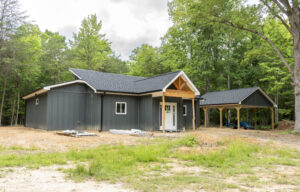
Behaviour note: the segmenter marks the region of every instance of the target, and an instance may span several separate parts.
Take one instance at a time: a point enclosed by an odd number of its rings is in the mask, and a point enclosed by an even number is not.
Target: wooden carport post
[[[271,115],[271,120],[272,130],[274,130],[274,111],[273,107],[270,107]]]
[[[163,115],[162,113],[162,119],[163,133],[165,133],[165,96],[163,93],[162,100],[162,111]]]
[[[222,114],[223,108],[221,108],[223,107],[219,108],[220,114],[220,128],[222,128],[223,124],[223,112]]]
[[[192,101],[193,115],[193,131],[195,131],[195,102],[193,97]]]
[[[237,111],[237,128],[240,129],[240,111],[241,107],[235,107],[235,108]]]
[[[204,112],[204,126],[206,129],[207,125],[207,108],[203,108]]]

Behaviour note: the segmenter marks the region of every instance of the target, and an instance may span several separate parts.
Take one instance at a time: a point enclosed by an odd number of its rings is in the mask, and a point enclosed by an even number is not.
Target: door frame
[[[175,106],[175,126],[174,130],[173,128],[171,129],[167,128],[166,124],[165,126],[165,130],[168,131],[177,131],[178,129],[178,121],[177,123],[178,117],[178,110],[177,103],[175,102],[165,102],[165,106],[167,105],[171,105],[171,109],[172,111],[172,106]],[[159,130],[163,130],[163,128],[161,124],[162,120],[162,108],[160,106],[162,106],[162,102],[159,103],[159,108],[158,107],[159,113],[158,112],[159,120]],[[160,113],[161,115],[161,120],[160,117]],[[165,121],[166,123],[166,120]]]

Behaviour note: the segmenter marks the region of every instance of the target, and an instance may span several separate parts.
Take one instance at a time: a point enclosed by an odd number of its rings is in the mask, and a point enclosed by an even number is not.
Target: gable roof
[[[213,105],[232,104],[242,104],[243,101],[257,91],[259,91],[273,106],[277,106],[276,105],[272,99],[259,87],[252,87],[248,88],[245,88],[229,90],[221,91],[209,92],[201,96],[202,100],[200,101],[200,105],[202,106],[209,105]]]
[[[28,99],[36,95],[44,93],[53,88],[64,86],[71,84],[77,83],[81,83],[85,84],[89,87],[95,92],[112,92],[119,93],[140,94],[149,93],[159,91],[166,91],[169,85],[171,84],[180,76],[185,80],[192,91],[194,91],[195,95],[200,95],[200,93],[193,83],[190,80],[183,71],[176,71],[167,73],[152,77],[147,78],[143,77],[131,76],[119,74],[109,73],[87,70],[70,68],[70,70],[78,79],[76,80],[53,85],[47,86],[26,95],[21,98]]]
[[[165,91],[166,87],[170,84],[180,76],[182,76],[188,81],[188,84],[194,92],[198,95],[200,94],[198,90],[188,78],[183,71],[176,71],[167,73],[152,77],[147,78],[143,77],[131,76],[111,73],[107,73],[95,71],[71,68],[70,71],[77,77],[81,80],[86,82],[93,87],[98,91],[112,92],[127,93],[139,94],[152,92],[157,91]]]

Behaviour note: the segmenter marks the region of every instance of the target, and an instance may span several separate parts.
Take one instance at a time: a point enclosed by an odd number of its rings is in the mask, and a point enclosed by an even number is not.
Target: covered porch
[[[219,118],[220,128],[222,128],[224,123],[223,120],[223,112],[227,110],[232,110],[230,109],[236,110],[236,125],[239,130],[241,126],[241,109],[248,109],[246,110],[252,109],[253,113],[254,121],[254,128],[257,129],[257,109],[268,109],[270,113],[271,121],[271,126],[273,130],[275,125],[274,120],[274,110],[277,106],[270,97],[265,94],[263,90],[258,87],[251,87],[253,88],[248,88],[231,90],[214,92],[209,92],[202,96],[202,100],[200,102],[200,108],[202,108],[204,112],[204,127],[208,127],[208,123],[209,114],[208,110],[213,109],[217,109],[219,112]],[[226,112],[225,115],[226,117]]]
[[[166,111],[169,112],[170,105],[172,108],[172,104],[168,102],[168,100],[177,98],[181,100],[180,104],[178,103],[177,107],[179,112],[178,113],[179,118],[181,122],[182,121],[184,114],[184,110],[189,110],[189,112],[192,111],[192,129],[195,130],[196,128],[196,102],[200,99],[194,98],[197,97],[195,96],[200,94],[198,90],[184,73],[181,73],[175,78],[167,85],[165,87],[162,92],[157,93],[152,95],[154,96],[153,97],[161,98],[161,104],[160,102],[161,108],[161,118],[160,122],[162,130],[163,134],[164,133],[168,130],[166,127]],[[183,107],[183,100],[190,100],[191,102],[191,108],[185,109]],[[199,101],[197,104],[197,109],[199,106]],[[170,111],[174,113],[173,108]],[[185,111],[186,114],[188,112],[186,111]],[[176,113],[177,115],[177,110]]]

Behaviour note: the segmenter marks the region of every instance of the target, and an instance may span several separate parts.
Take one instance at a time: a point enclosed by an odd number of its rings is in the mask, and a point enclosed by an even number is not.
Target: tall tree
[[[13,53],[10,48],[9,41],[11,36],[21,24],[25,22],[26,17],[22,11],[20,9],[19,5],[18,0],[0,0],[0,72],[3,83],[1,98],[0,111],[0,127],[2,123],[2,116],[4,104],[6,93],[7,83],[12,64],[11,59]]]
[[[82,20],[81,26],[78,33],[73,33],[73,39],[70,43],[72,49],[74,60],[73,59],[74,64],[73,65],[77,67],[96,70],[100,70],[103,69],[103,66],[108,57],[112,52],[110,46],[110,44],[106,38],[105,40],[105,34],[101,34],[102,21],[98,21],[96,14],[92,14]]]
[[[189,19],[199,23],[204,23],[211,22],[223,24],[231,27],[257,35],[268,43],[288,70],[291,75],[291,78],[293,82],[295,101],[295,131],[300,132],[300,6],[300,2],[297,0],[260,0],[261,4],[255,5],[249,5],[245,0],[226,0],[222,1],[206,0],[200,0],[198,1],[190,0],[185,2],[185,7],[188,12],[192,13]],[[280,49],[280,45],[276,45],[264,32],[264,19],[267,13],[275,18],[277,18],[291,35],[293,43],[293,55],[294,61],[290,63]],[[174,0],[178,2],[182,0]]]
[[[41,36],[42,45],[42,49],[43,49],[41,57],[39,58],[41,67],[41,71],[42,77],[40,78],[41,84],[42,85],[44,85],[55,84],[63,81],[65,72],[68,71],[68,65],[66,59],[66,53],[67,49],[66,38],[58,33],[54,33],[48,30],[46,30],[44,34],[43,32]],[[47,73],[47,76],[43,75]]]
[[[131,55],[130,58],[131,59],[130,66],[130,74],[133,75],[147,77],[157,75],[163,73],[163,68],[161,63],[159,54],[157,48],[153,47],[149,45],[144,44],[139,47],[133,50]]]
[[[104,63],[102,72],[116,73],[121,74],[127,74],[129,71],[129,66],[126,62],[121,60],[119,56],[112,55],[114,56],[110,56],[106,62]]]
[[[15,104],[16,109],[12,106],[13,111],[17,111],[11,120],[11,122],[15,122],[15,125],[18,121],[20,105],[19,98],[21,94],[28,90],[28,86],[31,90],[37,84],[40,73],[39,59],[42,53],[41,38],[41,33],[39,29],[36,25],[26,24],[19,27],[14,35],[11,40],[12,47],[13,51],[13,68],[11,78],[14,83],[14,87],[12,91],[14,91],[16,96],[13,100],[13,104]]]

